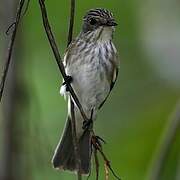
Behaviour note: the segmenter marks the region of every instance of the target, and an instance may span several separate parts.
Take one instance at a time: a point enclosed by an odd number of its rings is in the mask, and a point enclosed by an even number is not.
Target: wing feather
[[[109,95],[113,88],[116,82],[118,75],[119,68],[118,67],[118,58],[116,54],[115,57],[113,60],[113,68],[114,66],[113,71],[111,74],[113,74],[110,76],[112,76],[110,84],[110,89],[108,94],[102,103],[100,104],[99,109],[103,106],[109,96]]]

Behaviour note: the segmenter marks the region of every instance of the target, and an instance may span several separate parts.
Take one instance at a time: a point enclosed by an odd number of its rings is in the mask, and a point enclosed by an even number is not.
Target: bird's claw
[[[73,78],[71,76],[67,75],[65,81],[61,84],[64,86],[66,86],[66,91],[69,91],[69,89],[67,85],[68,84],[70,84],[72,82]]]
[[[92,119],[88,119],[88,120],[83,121],[83,127],[81,127],[85,130],[89,129],[91,126],[93,122]]]
[[[100,136],[96,136],[96,139],[100,142],[104,142],[102,143],[106,144],[106,141],[102,138]]]
[[[72,77],[68,75],[67,75],[65,80],[62,85],[66,85],[71,83],[72,81]]]
[[[94,147],[97,147],[102,148],[102,142],[105,144],[106,143],[101,137],[97,136],[93,135],[95,136],[92,136],[92,145],[93,143]]]

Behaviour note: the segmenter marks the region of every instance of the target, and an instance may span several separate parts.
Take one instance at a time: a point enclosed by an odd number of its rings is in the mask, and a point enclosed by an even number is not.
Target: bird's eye
[[[95,25],[97,22],[97,20],[93,18],[91,20],[90,18],[90,23],[91,25]]]

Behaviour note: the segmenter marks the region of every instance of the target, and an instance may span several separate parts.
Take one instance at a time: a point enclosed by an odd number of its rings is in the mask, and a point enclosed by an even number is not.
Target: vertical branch
[[[22,113],[24,109],[26,101],[27,96],[25,91],[23,77],[18,75],[22,73],[23,66],[22,68],[22,55],[23,50],[22,41],[22,34],[21,30],[16,38],[16,45],[8,50],[9,41],[13,43],[12,35],[4,37],[4,41],[2,43],[4,51],[1,55],[0,59],[2,58],[6,63],[11,59],[11,63],[10,67],[9,64],[4,67],[6,70],[1,84],[5,82],[6,76],[8,73],[8,81],[6,81],[6,91],[4,91],[4,95],[6,99],[2,104],[2,118],[1,127],[0,127],[2,144],[0,148],[0,180],[17,180],[28,179],[31,177],[27,176],[27,168],[29,167],[29,163],[24,164],[24,156],[22,159],[22,155],[24,152],[24,144],[25,142],[23,138],[27,129],[27,122],[22,121]],[[14,21],[14,17],[18,6],[22,6],[22,3],[18,4],[19,0],[3,0],[1,4],[2,5],[2,20],[0,23],[0,27],[2,28],[2,32],[6,32],[5,31],[9,25],[8,23]],[[9,60],[7,60],[7,52],[12,54]],[[9,30],[13,30],[10,28],[14,28],[16,24],[13,22],[13,26],[10,26]],[[15,50],[13,54],[12,49]],[[16,165],[18,161],[18,166]],[[9,58],[9,53],[8,57]]]
[[[43,21],[43,23],[48,39],[52,49],[57,63],[60,71],[69,90],[74,101],[74,102],[73,102],[71,98],[71,122],[72,128],[73,140],[75,151],[76,158],[77,162],[78,176],[78,180],[81,180],[81,163],[79,151],[78,141],[76,133],[75,117],[74,108],[74,103],[75,102],[79,109],[85,121],[87,118],[83,110],[82,106],[79,101],[73,89],[69,83],[68,82],[67,76],[61,58],[58,48],[56,44],[54,36],[51,30],[51,28],[49,24],[47,13],[45,5],[44,0],[39,0]],[[71,10],[73,10],[73,12],[71,12],[70,23],[68,41],[69,44],[71,42],[72,36],[74,17],[75,2],[72,0],[71,6],[72,4]]]
[[[164,133],[164,135],[161,143],[158,149],[158,152],[154,159],[153,163],[152,164],[152,171],[151,169],[149,180],[159,180],[162,174],[163,169],[165,164],[166,159],[171,149],[172,144],[173,144],[178,132],[179,132],[180,128],[180,103],[178,104],[177,104],[176,108],[170,119],[169,123]]]
[[[69,26],[68,39],[67,46],[71,43],[73,35],[73,30],[74,22],[75,8],[75,0],[71,0],[71,4],[70,17]]]
[[[77,170],[78,180],[81,180],[81,161],[80,157],[79,144],[76,131],[76,127],[75,114],[74,107],[74,103],[70,97],[71,109],[71,122],[72,132],[73,142],[75,153],[76,160],[76,164]]]
[[[82,179],[81,170],[81,162],[80,155],[79,142],[77,137],[76,128],[75,112],[74,109],[74,103],[71,98],[70,100],[71,102],[71,125],[72,129],[73,143],[75,152],[76,162],[77,172],[77,176],[78,180],[81,180]],[[75,0],[71,0],[71,5],[70,16],[69,27],[68,40],[67,45],[68,47],[70,43],[71,43],[73,34],[74,19],[75,9]]]
[[[106,169],[105,168],[106,172],[105,172],[106,174],[105,175],[109,174],[108,173],[108,167],[109,169],[113,175],[117,180],[121,180],[121,178],[117,176],[113,169],[112,168],[110,162],[106,156],[102,149],[102,146],[99,140],[99,139],[105,141],[97,136],[95,136],[94,132],[91,133],[93,134],[92,137],[91,141],[94,148],[95,149],[100,153],[104,161]]]
[[[96,175],[96,180],[100,179],[99,178],[99,162],[97,154],[97,149],[94,148],[94,155],[95,161]]]
[[[12,55],[15,39],[17,32],[18,27],[22,12],[22,11],[24,4],[25,0],[20,0],[20,1],[17,12],[14,24],[14,29],[12,33],[11,39],[9,45],[7,56],[5,60],[5,65],[3,71],[2,78],[1,76],[0,89],[0,103],[1,101],[4,89],[6,79],[10,63]]]
[[[104,166],[105,172],[105,180],[109,180],[109,173],[107,164],[105,162]]]
[[[62,62],[60,54],[54,37],[53,33],[52,33],[48,18],[46,9],[44,1],[46,0],[39,0],[39,3],[41,10],[43,21],[43,23],[46,33],[47,36],[52,49],[55,57],[55,59],[61,74],[62,74],[63,78],[74,101],[79,109],[84,120],[88,120],[88,119],[84,111],[82,106],[79,101],[79,100],[76,95],[72,87],[68,81],[68,76],[66,74],[63,63]]]

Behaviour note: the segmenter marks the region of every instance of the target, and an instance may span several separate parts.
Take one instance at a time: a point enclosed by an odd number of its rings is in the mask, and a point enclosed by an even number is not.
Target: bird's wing
[[[74,40],[73,40],[67,48],[64,55],[63,62],[65,69],[68,64],[69,63],[71,63],[68,61],[71,61],[71,57],[74,52],[76,48],[75,47],[76,43],[76,39]]]
[[[112,64],[113,62],[113,67],[114,67],[111,73],[110,88],[108,95],[106,97],[102,103],[100,104],[99,109],[101,108],[106,101],[109,96],[110,92],[111,92],[116,82],[118,75],[119,67],[118,66],[119,62],[118,64],[118,58],[116,54],[115,57],[113,59]]]

